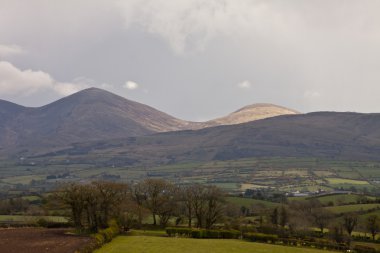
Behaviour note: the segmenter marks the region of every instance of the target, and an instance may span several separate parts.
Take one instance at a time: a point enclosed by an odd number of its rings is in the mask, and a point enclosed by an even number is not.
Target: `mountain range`
[[[51,161],[58,157],[73,161],[91,161],[101,159],[107,164],[107,159],[113,164],[127,165],[146,163],[162,164],[195,161],[229,160],[253,157],[319,157],[333,159],[380,160],[380,114],[366,114],[346,112],[318,112],[301,114],[296,111],[279,106],[268,104],[259,104],[247,106],[224,117],[205,122],[192,122],[178,119],[153,108],[121,97],[103,90],[91,88],[72,95],[45,106],[36,108],[27,108],[5,101],[0,101],[0,138],[1,154],[11,156],[23,156]]]
[[[101,89],[91,88],[79,92],[42,107],[33,108],[25,107],[5,101],[0,101],[0,146],[2,150],[13,150],[21,147],[30,149],[42,147],[47,148],[61,147],[75,143],[89,141],[141,136],[155,133],[191,129],[199,129],[212,126],[234,124],[286,114],[295,114],[295,111],[273,105],[265,104],[253,105],[242,109],[225,117],[207,122],[192,122],[178,119],[146,105],[129,100]]]

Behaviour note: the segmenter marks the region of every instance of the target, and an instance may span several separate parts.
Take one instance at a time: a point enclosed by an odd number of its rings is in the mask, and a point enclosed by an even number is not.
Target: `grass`
[[[162,237],[167,235],[165,230],[130,230],[132,231],[128,232],[128,235],[133,236],[157,236]]]
[[[351,212],[366,211],[371,209],[380,208],[380,204],[357,204],[353,205],[346,205],[340,206],[326,207],[326,209],[334,213],[344,213]]]
[[[276,207],[280,205],[280,203],[278,203],[262,200],[253,199],[249,198],[235,197],[227,197],[226,200],[230,203],[235,204],[240,206],[244,206],[248,208],[250,208],[252,205],[253,207],[262,206],[268,208],[272,208]]]
[[[328,184],[336,185],[340,185],[344,184],[351,185],[368,185],[370,184],[366,181],[362,180],[356,180],[341,178],[326,178],[326,180],[330,183]]]
[[[206,239],[173,238],[163,237],[133,236],[119,236],[110,243],[95,251],[95,253],[122,253],[126,252],[131,253],[157,253],[161,252],[170,253],[175,253],[179,252],[184,253],[211,253],[209,252],[218,253],[243,253],[247,252],[264,253],[319,253],[328,252],[330,251],[304,248],[291,247],[267,244],[263,244],[243,241],[238,240]]]
[[[19,223],[26,222],[32,222],[36,221],[41,218],[48,220],[46,221],[57,222],[66,222],[68,221],[66,217],[56,216],[35,216],[17,215],[0,215],[0,222],[21,222]]]
[[[375,199],[376,198],[369,196],[363,196],[355,194],[335,194],[333,195],[328,195],[319,197],[315,197],[315,199],[319,200],[321,203],[326,204],[333,201],[334,205],[339,205],[351,203],[356,203],[362,196],[371,200]]]

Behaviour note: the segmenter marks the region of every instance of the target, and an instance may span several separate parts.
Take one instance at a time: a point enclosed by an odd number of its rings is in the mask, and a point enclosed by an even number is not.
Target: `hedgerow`
[[[234,230],[209,230],[205,229],[187,228],[172,227],[168,227],[167,229],[166,227],[166,233],[170,236],[186,237],[202,239],[202,238],[219,239],[238,239],[241,235],[240,231]]]

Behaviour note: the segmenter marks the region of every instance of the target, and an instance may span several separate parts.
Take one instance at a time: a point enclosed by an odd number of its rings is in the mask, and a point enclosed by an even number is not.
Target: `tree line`
[[[133,226],[140,227],[145,219],[151,216],[153,225],[160,225],[164,228],[172,218],[176,224],[186,222],[189,227],[194,226],[198,228],[210,228],[223,218],[226,203],[224,191],[214,186],[208,186],[197,184],[179,186],[167,181],[160,179],[147,179],[136,184],[129,185],[124,183],[100,182],[94,182],[85,184],[77,183],[70,183],[60,188],[55,195],[55,199],[64,204],[66,208],[70,209],[71,220],[74,226],[79,230],[97,231],[99,229],[107,227],[108,223],[111,219],[116,219],[124,228],[129,228]]]
[[[273,208],[263,207],[257,205],[248,207],[228,203],[225,193],[218,187],[198,184],[176,185],[168,181],[160,179],[147,179],[135,184],[104,182],[78,183],[71,183],[63,186],[54,194],[54,199],[64,204],[64,208],[69,210],[72,223],[78,230],[82,231],[86,230],[95,232],[108,226],[110,220],[116,220],[123,229],[138,228],[148,222],[154,225],[165,227],[169,224],[182,227],[210,229],[217,227],[232,228],[241,231],[292,236],[301,234],[315,236],[315,232],[312,228],[319,228],[319,237],[325,237],[327,228],[329,237],[338,243],[349,240],[354,230],[367,231],[374,240],[380,229],[378,216],[370,215],[360,221],[357,213],[334,214],[330,211],[316,199],[301,201],[294,201]]]
[[[374,241],[380,230],[380,221],[377,215],[368,215],[365,219],[360,221],[358,213],[354,212],[348,212],[341,214],[335,214],[327,209],[316,199],[290,202],[287,206],[283,205],[279,207],[275,207],[269,215],[270,224],[275,228],[287,229],[290,232],[308,231],[314,227],[318,228],[322,237],[328,228],[330,237],[339,243],[350,239],[354,230],[357,229],[368,232]]]

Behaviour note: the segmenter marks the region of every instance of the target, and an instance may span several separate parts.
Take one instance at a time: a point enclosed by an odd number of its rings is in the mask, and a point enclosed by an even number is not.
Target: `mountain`
[[[235,125],[211,127],[199,130],[176,131],[120,140],[110,140],[102,143],[90,142],[75,146],[55,154],[45,154],[45,159],[52,159],[55,155],[64,156],[72,154],[81,154],[82,161],[87,156],[93,157],[102,154],[113,158],[112,163],[116,163],[120,159],[128,159],[138,164],[155,164],[197,161],[230,160],[253,157],[317,157],[337,160],[341,159],[350,160],[380,160],[380,114],[371,114],[328,112],[317,112],[306,114],[281,116]]]
[[[79,92],[42,107],[34,108],[28,108],[17,106],[8,102],[2,102],[1,107],[0,116],[2,120],[0,127],[0,134],[1,146],[18,146],[29,147],[40,146],[49,147],[66,145],[75,142],[116,138],[124,138],[130,136],[137,136],[160,132],[176,130],[187,125],[185,121],[177,119],[146,105],[131,101],[106,91],[94,88],[90,88]],[[12,138],[9,137],[9,131],[4,131],[7,129],[12,129]]]
[[[7,124],[9,122],[15,118],[21,113],[27,109],[27,108],[7,101],[1,100],[0,101],[0,143],[4,145],[7,145],[14,142],[17,135],[17,134],[11,126]]]
[[[202,123],[200,128],[217,126],[222,125],[230,125],[244,123],[262,119],[283,115],[300,114],[297,111],[283,107],[271,104],[255,104],[246,106],[224,117],[219,118]]]
[[[259,105],[244,108],[224,118],[204,123],[184,121],[171,116],[146,105],[129,100],[101,89],[90,88],[61,99],[45,106],[34,108],[23,107],[6,101],[0,101],[0,149],[5,153],[11,153],[21,149],[30,151],[42,149],[47,150],[55,148],[59,149],[74,143],[148,135],[153,133],[174,131],[190,129],[198,129],[217,125],[230,124],[235,124],[250,120],[266,117],[276,116],[282,114],[292,113],[293,111],[280,107]]]

